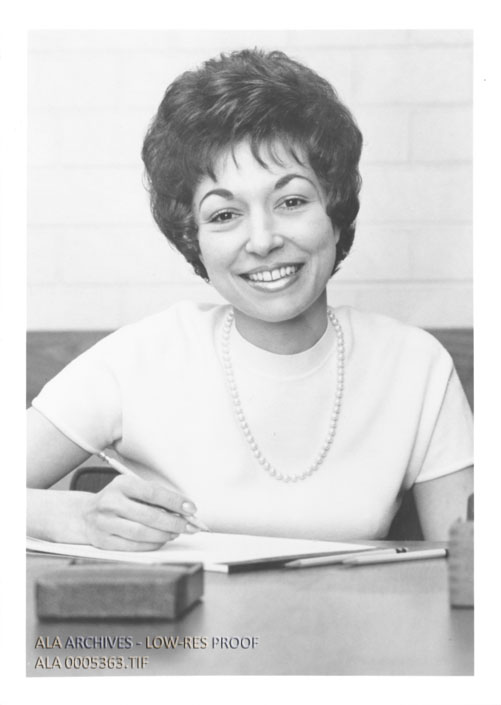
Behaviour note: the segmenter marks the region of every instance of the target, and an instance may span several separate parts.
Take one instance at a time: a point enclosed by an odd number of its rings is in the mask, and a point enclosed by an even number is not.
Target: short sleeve
[[[415,482],[424,482],[465,468],[473,464],[473,426],[472,413],[462,386],[455,369],[451,363],[451,371],[445,389],[442,402],[435,420],[421,467]]]
[[[33,400],[32,405],[71,440],[88,452],[95,453],[115,443],[121,436],[121,399],[120,388],[109,352],[109,339],[105,339],[67,365],[59,374],[46,384],[38,396]]]

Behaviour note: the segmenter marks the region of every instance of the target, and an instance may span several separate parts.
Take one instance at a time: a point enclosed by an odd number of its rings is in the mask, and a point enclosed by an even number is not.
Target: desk
[[[35,615],[34,584],[37,575],[62,563],[68,559],[29,555],[27,593],[27,676],[41,676],[208,675],[473,675],[473,609],[450,609],[448,598],[447,561],[442,559],[347,568],[336,566],[294,570],[269,570],[229,575],[205,573],[205,592],[203,600],[177,622],[39,622]],[[128,670],[43,669],[34,667],[38,658],[51,660],[58,656],[63,664],[66,657],[119,656],[147,657],[148,663],[141,670],[131,664]],[[34,648],[39,635],[51,644],[58,635],[64,647],[68,636],[131,636],[135,646],[130,649]],[[162,636],[207,637],[208,648],[146,648]],[[212,648],[212,637],[258,637],[256,648]],[[422,541],[419,547],[444,546]]]

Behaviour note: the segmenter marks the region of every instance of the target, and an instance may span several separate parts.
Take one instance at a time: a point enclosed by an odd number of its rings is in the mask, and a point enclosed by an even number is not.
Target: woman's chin
[[[309,301],[293,302],[288,299],[282,300],[276,299],[274,300],[269,300],[264,304],[251,306],[247,305],[243,306],[234,306],[237,323],[242,318],[266,324],[279,324],[292,321],[301,317],[303,318],[308,317],[309,311],[313,317],[320,308],[318,301]]]
[[[319,314],[324,317],[327,300],[325,287],[321,289],[316,282],[307,281],[300,272],[285,280],[269,281],[251,281],[240,277],[229,286],[219,288],[219,294],[229,302],[234,308],[237,322],[244,319],[258,323],[269,324],[281,324],[301,317],[305,323],[308,317],[316,318]]]

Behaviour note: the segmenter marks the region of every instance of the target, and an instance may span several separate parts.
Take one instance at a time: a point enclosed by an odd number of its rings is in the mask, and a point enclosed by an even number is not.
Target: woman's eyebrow
[[[199,208],[200,208],[205,199],[212,195],[216,195],[226,199],[226,200],[230,200],[234,197],[232,192],[226,189],[220,188],[216,188],[207,192],[200,201]]]
[[[311,179],[304,175],[297,173],[292,173],[283,176],[275,183],[274,190],[278,190],[282,188],[288,184],[292,180],[298,178],[305,180],[312,184],[316,188],[315,183]]]

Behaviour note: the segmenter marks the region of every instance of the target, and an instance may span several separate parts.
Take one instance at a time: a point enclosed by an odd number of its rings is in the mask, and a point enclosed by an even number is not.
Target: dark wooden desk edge
[[[286,572],[279,568],[242,574],[206,573],[206,595],[190,614],[175,622],[155,620],[146,625],[127,619],[112,628],[109,622],[43,622],[36,619],[33,586],[38,573],[68,563],[68,557],[29,555],[27,562],[30,577],[27,594],[27,676],[92,675],[88,673],[61,673],[34,671],[34,659],[41,654],[31,642],[37,634],[171,634],[259,633],[263,639],[263,653],[257,653],[253,658],[234,652],[231,658],[223,655],[176,655],[176,659],[163,657],[157,651],[151,665],[151,672],[133,675],[298,675],[344,675],[473,675],[473,610],[451,610],[448,599],[446,560],[423,561],[387,566],[373,566],[350,571],[326,566]],[[301,645],[312,624],[321,631],[309,642],[310,656],[305,660]],[[414,541],[406,543],[410,549],[445,547],[447,542]],[[395,614],[397,631],[388,624],[375,616],[380,598],[384,615]],[[359,630],[362,623],[369,629],[369,642],[359,644]],[[367,545],[390,547],[398,545],[396,541],[369,541]],[[299,603],[305,604],[310,619],[305,622],[298,614]],[[276,613],[272,606],[280,595],[283,603]],[[266,608],[255,620],[252,615],[255,608]],[[409,630],[418,627],[419,635],[407,631],[401,632],[404,623]],[[356,589],[352,593],[349,582],[356,576]],[[318,587],[320,600],[315,600],[311,590]],[[409,621],[399,621],[404,612],[409,615]],[[112,676],[118,673],[104,672],[96,675]],[[327,627],[328,615],[332,615],[333,623]],[[294,655],[301,656],[300,663],[295,664]],[[422,584],[415,580],[415,576],[423,576]],[[413,654],[417,648],[417,667]],[[414,644],[409,652],[405,644]],[[275,614],[281,614],[275,624]]]

